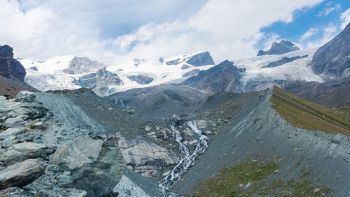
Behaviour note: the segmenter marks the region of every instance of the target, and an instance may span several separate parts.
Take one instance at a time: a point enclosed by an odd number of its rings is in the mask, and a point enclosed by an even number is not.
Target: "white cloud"
[[[350,22],[350,8],[348,9],[341,14],[341,28],[344,29]]]
[[[193,3],[189,4],[187,0],[166,0],[162,1],[146,0],[103,1],[89,0],[79,0],[75,1],[65,0],[25,0],[21,5],[13,0],[0,0],[0,42],[9,44],[14,46],[17,54],[21,56],[39,58],[45,58],[55,55],[73,54],[89,56],[96,59],[115,58],[119,61],[128,58],[141,57],[158,59],[158,57],[204,50],[210,50],[217,60],[231,58],[251,56],[256,54],[256,43],[265,35],[261,32],[261,28],[266,27],[278,21],[288,23],[293,20],[293,13],[298,10],[318,5],[323,0],[299,0],[291,1],[269,0],[209,0],[203,7],[199,0],[193,0],[200,9],[194,8],[189,9]],[[134,32],[120,36],[125,30]]]
[[[307,31],[301,36],[299,41],[302,42],[303,42],[313,37],[317,34],[318,34],[320,30],[317,28],[311,28]]]
[[[126,40],[133,45],[132,50],[128,54],[135,57],[140,56],[155,57],[173,55],[177,53],[206,50],[210,50],[217,60],[222,60],[226,58],[246,57],[255,55],[257,51],[255,47],[256,43],[264,36],[260,31],[262,27],[266,27],[277,21],[281,21],[287,23],[293,21],[293,11],[314,5],[322,1],[301,1],[259,0],[261,1],[245,0],[211,0],[195,15],[186,21],[159,25],[154,25],[144,28],[132,35],[117,39],[121,43],[125,43]]]
[[[318,13],[318,16],[328,16],[328,15],[341,9],[341,8],[340,4],[334,4],[336,5],[328,4],[326,8]]]
[[[323,45],[328,42],[335,37],[338,32],[339,32],[339,28],[335,24],[331,23],[324,27],[324,28],[319,30],[321,34],[321,35],[318,39],[308,42],[304,43],[304,48],[317,48]]]

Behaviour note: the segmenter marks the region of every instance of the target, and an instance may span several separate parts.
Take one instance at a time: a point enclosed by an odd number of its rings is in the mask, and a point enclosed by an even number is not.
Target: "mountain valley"
[[[259,51],[257,57],[216,62],[207,51],[173,57],[161,57],[157,63],[144,59],[133,59],[132,64],[108,65],[85,57],[67,56],[56,57],[43,61],[15,58],[11,47],[6,45],[0,47],[0,196],[32,197],[37,196],[133,196],[137,197],[184,196],[349,196],[350,132],[350,44],[350,23],[338,36],[320,48],[303,50],[289,41],[283,40],[273,43],[270,49]]]

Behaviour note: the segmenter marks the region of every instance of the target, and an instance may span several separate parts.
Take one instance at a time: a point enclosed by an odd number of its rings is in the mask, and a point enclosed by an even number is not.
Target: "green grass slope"
[[[350,135],[350,116],[349,109],[345,107],[341,108],[331,108],[321,105],[312,102],[298,97],[283,90],[275,86],[271,99],[272,105],[275,110],[286,120],[291,124],[296,127],[302,128],[308,130],[316,130],[335,134],[340,133],[346,135]]]

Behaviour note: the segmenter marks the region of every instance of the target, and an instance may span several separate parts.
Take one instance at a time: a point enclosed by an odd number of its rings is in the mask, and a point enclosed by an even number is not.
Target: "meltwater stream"
[[[162,179],[159,185],[159,186],[162,190],[164,197],[165,195],[172,196],[176,194],[170,194],[169,191],[169,187],[173,185],[175,183],[180,179],[182,174],[186,172],[190,167],[194,165],[197,156],[200,154],[204,153],[208,146],[208,140],[207,136],[203,135],[201,131],[197,127],[196,123],[195,123],[191,121],[187,122],[187,124],[188,128],[192,131],[199,136],[199,140],[194,151],[191,154],[189,149],[183,142],[183,138],[181,137],[181,133],[173,126],[170,127],[170,132],[174,134],[175,140],[178,144],[183,157],[179,162],[171,171],[167,176]]]

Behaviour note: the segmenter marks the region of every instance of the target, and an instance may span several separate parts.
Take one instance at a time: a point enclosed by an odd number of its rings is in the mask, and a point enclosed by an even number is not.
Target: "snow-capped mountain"
[[[192,77],[204,75],[201,73],[216,66],[209,52],[200,52],[198,53],[188,54],[165,58],[159,58],[159,63],[151,63],[144,59],[136,59],[132,63],[120,65],[107,65],[85,58],[69,56],[56,57],[43,62],[22,59],[21,62],[26,68],[28,73],[25,80],[30,85],[42,91],[55,90],[85,88],[89,88],[95,91],[99,96],[106,96],[117,92],[124,91],[136,88],[141,88],[170,83],[181,83]],[[289,46],[294,46],[292,51],[279,52],[280,54],[271,55],[267,54],[247,59],[238,59],[234,60],[232,65],[239,69],[239,81],[236,80],[234,84],[230,83],[230,87],[219,87],[219,89],[242,92],[260,90],[272,87],[274,85],[281,85],[286,81],[309,81],[324,82],[320,75],[315,74],[309,65],[316,50],[296,50],[296,46],[290,42]],[[219,76],[212,76],[220,78],[228,73],[216,72]],[[279,43],[283,43],[288,41],[273,43],[272,50]],[[207,86],[204,82],[201,86],[205,87]],[[218,86],[215,83],[213,87]]]
[[[314,73],[312,69],[309,65],[316,50],[312,49],[310,50],[300,50],[286,53],[279,55],[270,55],[258,56],[253,58],[247,59],[237,59],[235,62],[235,66],[246,69],[245,73],[242,78],[242,83],[245,90],[246,91],[262,90],[270,87],[274,85],[280,85],[281,82],[286,81],[310,81],[323,82],[323,79],[318,75]]]
[[[119,91],[123,91],[135,88],[141,88],[173,82],[180,82],[189,77],[198,73],[198,71],[205,70],[214,66],[215,64],[208,51],[166,58],[161,58],[158,64],[149,63],[145,60],[141,61],[137,61],[137,64],[112,65],[107,66],[102,63],[85,58],[73,56],[66,56],[56,57],[43,62],[24,59],[19,60],[25,67],[28,73],[25,80],[30,85],[42,91],[70,89],[75,89],[83,87],[92,88],[99,96],[105,96]],[[114,79],[118,78],[118,83],[102,83],[106,77],[105,73]],[[88,86],[84,85],[87,79],[92,77],[95,80],[89,80]],[[99,88],[93,89],[98,86]]]

